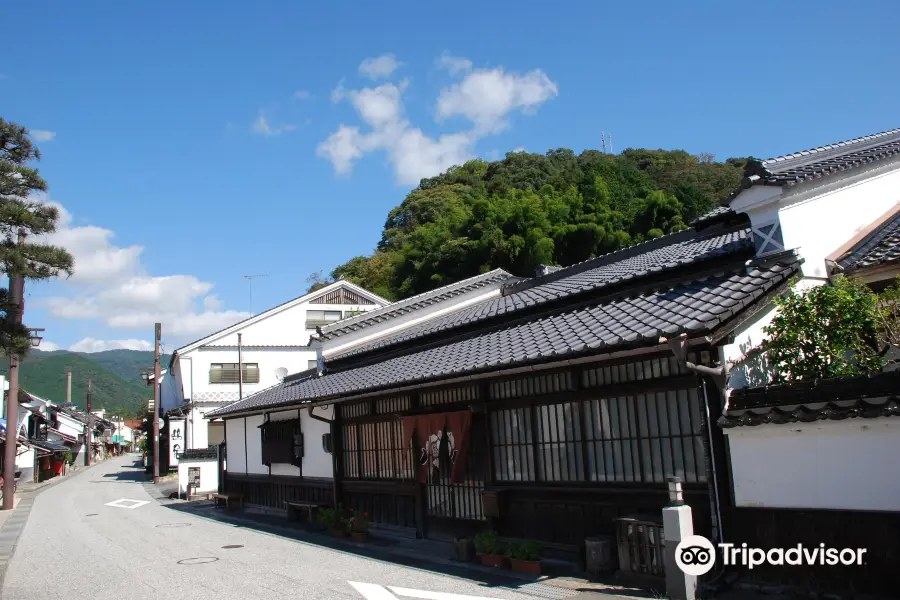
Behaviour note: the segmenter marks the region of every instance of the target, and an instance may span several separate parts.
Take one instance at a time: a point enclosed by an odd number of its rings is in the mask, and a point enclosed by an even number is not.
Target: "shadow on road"
[[[227,512],[213,507],[209,501],[195,502],[175,502],[162,505],[175,513],[187,514],[239,527],[272,534],[303,543],[407,567],[420,569],[469,580],[489,588],[496,587],[524,591],[534,586],[541,586],[556,576],[551,572],[541,577],[528,576],[497,570],[493,572],[488,568],[470,563],[456,562],[452,557],[452,548],[450,544],[426,540],[400,539],[391,536],[371,535],[367,542],[357,542],[330,536],[323,526],[288,520],[282,516],[242,512]],[[592,588],[589,583],[583,587],[566,587],[572,592],[590,591],[613,595],[622,595],[638,598],[654,597],[643,590],[617,587],[604,589],[606,584],[601,583]]]

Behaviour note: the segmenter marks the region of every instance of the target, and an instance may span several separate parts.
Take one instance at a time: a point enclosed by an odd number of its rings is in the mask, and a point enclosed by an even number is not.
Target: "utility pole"
[[[16,352],[9,356],[9,384],[6,419],[7,426],[3,468],[3,510],[12,510],[14,506],[14,498],[18,429],[19,356]],[[22,324],[24,308],[24,277],[10,272],[9,279],[9,293],[11,301],[7,316],[11,325],[15,327]],[[21,248],[25,242],[26,232],[21,228],[18,232],[17,246]]]
[[[92,381],[89,377],[88,382],[86,404],[86,408],[88,417],[87,430],[85,437],[86,441],[86,466],[90,466],[92,463],[92,437],[93,429],[92,402]]]
[[[71,390],[72,376],[72,372],[69,370],[66,377],[66,403],[69,404],[71,403]]]
[[[243,392],[243,377],[242,354],[242,334],[238,332],[237,336],[238,342],[238,354],[239,388],[239,402],[243,397],[242,390]]]
[[[161,334],[161,323],[155,323],[155,330],[154,357],[154,388],[153,441],[154,454],[153,463],[153,471],[154,483],[159,483],[160,475],[159,470],[159,437],[160,387],[159,383],[161,378],[159,357]]]

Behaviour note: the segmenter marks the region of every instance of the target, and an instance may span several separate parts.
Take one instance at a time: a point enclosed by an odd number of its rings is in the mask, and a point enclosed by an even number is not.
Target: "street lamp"
[[[42,332],[46,329],[42,328],[28,328],[29,336],[29,341],[31,346],[36,348],[39,347],[42,338],[39,334],[39,332]]]

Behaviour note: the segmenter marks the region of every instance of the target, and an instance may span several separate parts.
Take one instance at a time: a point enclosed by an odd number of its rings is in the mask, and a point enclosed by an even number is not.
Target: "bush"
[[[505,546],[495,531],[489,530],[477,534],[474,539],[476,551],[480,554],[503,554],[505,550]]]
[[[331,529],[349,528],[350,519],[351,515],[340,504],[336,507],[332,508],[321,508],[317,511],[316,518],[317,523]]]
[[[511,559],[526,561],[536,561],[540,560],[540,546],[536,542],[530,541],[511,545],[506,554]]]

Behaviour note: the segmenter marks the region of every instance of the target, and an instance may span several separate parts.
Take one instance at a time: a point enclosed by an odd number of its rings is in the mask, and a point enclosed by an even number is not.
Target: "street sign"
[[[199,489],[200,483],[200,467],[188,467],[188,485]]]
[[[427,600],[497,600],[496,597],[474,596],[442,592],[419,590],[390,586],[386,586],[370,583],[365,583],[349,581],[348,583],[367,600],[397,600],[400,598],[413,598]]]

